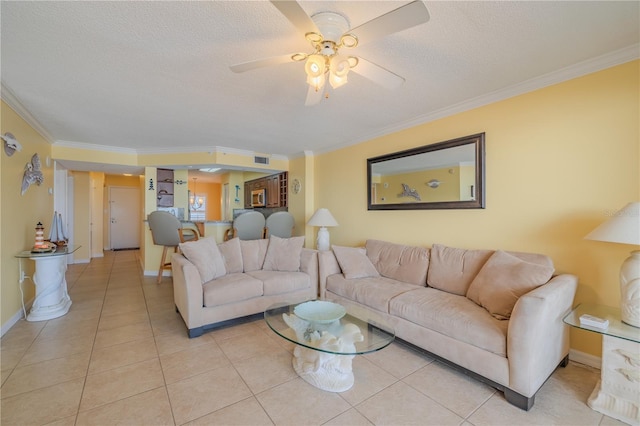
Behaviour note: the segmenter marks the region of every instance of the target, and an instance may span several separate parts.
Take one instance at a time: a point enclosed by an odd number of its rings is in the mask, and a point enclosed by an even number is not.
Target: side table
[[[565,323],[574,327],[601,334],[603,342],[601,373],[601,378],[589,398],[587,403],[594,410],[627,423],[637,425],[640,421],[640,329],[626,324],[621,321],[620,309],[599,305],[580,304],[563,319]],[[585,325],[580,323],[580,317],[584,313],[609,320],[608,329],[601,329]]]
[[[67,291],[67,284],[65,276],[66,269],[66,261],[65,256],[71,254],[81,247],[79,246],[65,246],[57,248],[55,252],[38,253],[34,253],[28,250],[20,252],[16,256],[21,263],[23,259],[30,259],[35,261],[35,271],[33,279],[35,286],[36,294],[30,312],[26,318],[29,321],[41,321],[56,318],[66,314],[69,310],[72,303]],[[24,279],[22,264],[20,267],[20,285]]]

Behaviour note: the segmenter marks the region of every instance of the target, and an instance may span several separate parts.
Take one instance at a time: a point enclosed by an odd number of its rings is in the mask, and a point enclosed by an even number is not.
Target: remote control
[[[591,315],[587,314],[580,315],[580,324],[596,328],[604,329],[608,328],[609,322],[608,320]]]

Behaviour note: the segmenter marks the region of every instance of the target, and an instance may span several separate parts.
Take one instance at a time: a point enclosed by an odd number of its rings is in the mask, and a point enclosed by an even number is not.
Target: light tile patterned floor
[[[1,425],[184,425],[323,425],[612,425],[620,423],[590,409],[585,402],[599,377],[599,371],[574,363],[556,371],[539,392],[533,410],[525,412],[508,404],[501,393],[446,366],[398,342],[380,352],[354,358],[355,386],[340,394],[318,390],[297,377],[291,366],[292,345],[277,336],[260,320],[213,331],[195,339],[188,339],[184,324],[174,308],[171,278],[164,278],[159,286],[155,278],[141,276],[138,251],[109,252],[85,265],[70,265],[66,275],[73,304],[69,313],[61,318],[40,322],[19,321],[1,340]]]

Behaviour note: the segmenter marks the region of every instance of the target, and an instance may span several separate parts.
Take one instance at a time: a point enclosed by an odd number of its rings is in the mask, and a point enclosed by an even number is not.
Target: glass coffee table
[[[264,313],[265,321],[274,332],[283,338],[295,344],[292,363],[295,370],[302,379],[325,391],[342,392],[352,388],[354,381],[352,366],[352,360],[356,355],[374,352],[384,348],[394,341],[395,335],[393,327],[378,314],[371,310],[350,306],[344,306],[330,301],[316,300],[293,304],[280,304],[269,307]]]

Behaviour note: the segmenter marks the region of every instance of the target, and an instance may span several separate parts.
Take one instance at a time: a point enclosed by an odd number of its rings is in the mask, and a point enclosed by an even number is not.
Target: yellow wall
[[[618,273],[621,264],[633,246],[586,241],[582,238],[615,211],[630,202],[640,200],[639,60],[382,137],[354,146],[317,156],[315,163],[315,205],[328,208],[341,226],[330,230],[332,243],[343,245],[361,245],[369,238],[425,246],[439,243],[457,247],[503,249],[546,253],[554,259],[557,271],[576,274],[580,279],[575,303],[591,302],[614,306],[619,304]],[[367,211],[366,158],[486,131],[486,210],[468,210]],[[593,333],[572,330],[571,348],[595,355],[601,354],[600,337]]]
[[[73,244],[80,247],[74,254],[74,262],[81,263],[88,263],[91,258],[91,199],[90,195],[91,187],[91,180],[89,172],[84,172],[74,171],[69,174],[73,177],[73,195],[74,199],[73,216]]]
[[[217,221],[222,220],[222,187],[221,183],[202,182],[196,183],[195,188],[197,191],[196,196],[205,196],[207,201],[206,214],[206,220],[211,221]],[[188,184],[188,189],[194,195],[194,184],[192,180]],[[235,188],[231,197],[235,198]]]
[[[1,319],[3,330],[10,319],[21,310],[21,296],[19,288],[19,278],[18,259],[14,256],[19,252],[30,248],[34,245],[36,223],[41,222],[45,228],[45,236],[48,236],[53,215],[53,196],[48,194],[48,189],[53,187],[53,168],[46,165],[46,158],[51,156],[50,144],[3,101],[1,101],[0,112],[0,133],[12,133],[22,146],[22,150],[9,157],[0,148],[0,269]],[[21,194],[21,187],[25,166],[37,152],[41,160],[44,179],[43,185],[32,184],[23,196]],[[31,280],[26,280],[23,285],[25,291],[24,300],[28,303],[34,296],[34,286]],[[26,259],[22,261],[26,269],[26,275],[32,276],[34,269],[33,261]]]

